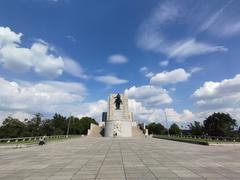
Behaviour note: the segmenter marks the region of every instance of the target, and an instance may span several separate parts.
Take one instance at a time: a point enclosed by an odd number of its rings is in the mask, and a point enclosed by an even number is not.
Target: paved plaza
[[[240,146],[204,146],[150,138],[143,139],[139,138],[90,138],[85,137],[50,143],[45,146],[37,146],[19,149],[0,149],[0,180],[13,180],[17,179],[32,180],[78,180],[87,179],[85,180],[96,179],[117,180],[124,179],[135,180],[142,179],[146,180],[153,179],[216,179],[240,179]]]

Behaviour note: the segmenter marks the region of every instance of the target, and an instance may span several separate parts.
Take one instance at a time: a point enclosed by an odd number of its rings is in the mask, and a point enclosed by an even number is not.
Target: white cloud
[[[188,78],[192,75],[184,70],[185,69],[180,68],[172,71],[164,71],[160,73],[157,74],[150,79],[150,84],[157,85],[158,85],[175,84],[179,82],[183,82],[188,80]]]
[[[0,82],[1,86],[0,91],[0,109],[2,110],[15,112],[16,111],[21,111],[27,113],[45,112],[46,113],[61,112],[65,112],[64,107],[76,104],[80,104],[86,95],[86,89],[83,84],[71,82],[50,81],[46,81],[35,83],[31,83],[23,81],[18,82],[16,81],[9,81],[3,78],[0,78]]]
[[[12,31],[11,30],[9,27],[0,27],[0,48],[7,44],[17,43],[21,43],[21,41],[22,33],[18,33],[18,34]]]
[[[177,17],[179,16],[179,8],[172,3],[171,2],[168,2],[164,3],[159,3],[158,7],[156,8],[150,17],[145,21],[144,21],[140,27],[137,41],[137,45],[142,48],[147,50],[151,50],[157,52],[162,51],[160,50],[162,45],[162,44],[165,40],[165,38],[161,30],[162,26],[172,21]]]
[[[0,82],[1,86],[0,91],[0,124],[7,116],[11,116],[23,120],[26,118],[31,118],[34,114],[39,112],[45,116],[50,117],[55,113],[59,113],[65,116],[73,115],[80,117],[85,116],[89,116],[95,118],[99,121],[101,120],[102,111],[106,111],[107,103],[105,100],[99,100],[95,102],[83,102],[87,94],[87,90],[83,84],[72,82],[48,81],[44,81],[36,83],[32,83],[24,81],[9,81],[3,78],[0,78]]]
[[[86,75],[85,75],[84,69],[75,61],[69,58],[65,58],[64,61],[64,70],[68,73],[72,75],[80,78],[84,78],[85,79],[89,77]]]
[[[107,110],[107,101],[105,100],[97,100],[99,101],[87,103],[83,104],[80,111],[81,111],[81,113],[76,115],[80,117],[87,116],[94,118],[99,121],[101,121],[102,116],[102,112],[106,112]]]
[[[167,108],[163,109],[159,108],[149,107],[144,106],[142,103],[137,101],[133,99],[129,99],[129,107],[130,111],[134,113],[134,117],[136,121],[141,122],[149,123],[150,122],[159,122],[166,126],[165,113],[165,111],[168,119],[168,126],[169,126],[174,122],[180,124],[185,124],[193,120],[195,116],[190,110],[186,109],[185,108],[182,112],[178,112],[176,111],[172,108]]]
[[[54,78],[61,75],[65,69],[69,73],[75,76],[86,78],[80,65],[73,60],[65,57],[55,55],[51,52],[55,49],[43,40],[36,40],[29,49],[21,46],[21,41],[22,33],[17,34],[7,27],[0,27],[0,65],[4,68],[10,70],[14,72],[26,72],[32,70],[39,75],[44,76],[50,78]],[[68,69],[72,67],[72,70]]]
[[[192,38],[193,39],[190,39],[178,42],[174,44],[174,45],[167,48],[166,51],[169,57],[169,58],[184,59],[191,56],[203,54],[206,54],[214,52],[223,52],[228,51],[228,49],[222,46],[216,46],[201,42],[199,42]]]
[[[221,8],[220,9],[210,16],[210,18],[206,19],[208,20],[204,22],[200,28],[201,31],[205,31],[209,29],[210,27],[216,23],[216,21],[218,21],[221,16],[224,12],[227,7],[231,4],[232,4],[233,1],[231,0],[229,1]]]
[[[168,60],[163,60],[165,61],[160,61],[159,64],[161,67],[165,67],[168,66],[169,62]]]
[[[67,35],[66,38],[73,42],[76,42],[76,38],[75,37],[71,35]]]
[[[95,77],[96,80],[100,82],[104,83],[108,85],[116,85],[123,84],[128,82],[128,80],[122,79],[119,78],[113,75],[102,75],[104,76],[99,76]]]
[[[138,47],[158,53],[162,53],[166,55],[168,59],[172,59],[183,60],[189,57],[199,55],[217,52],[223,52],[229,50],[223,46],[214,45],[204,42],[198,41],[194,36],[200,32],[193,33],[190,37],[186,37],[182,36],[177,38],[173,41],[168,35],[168,28],[172,28],[172,24],[176,22],[176,24],[183,20],[188,20],[191,26],[195,22],[197,18],[199,13],[193,12],[197,17],[195,18],[188,18],[193,16],[192,11],[188,11],[188,6],[184,3],[178,3],[178,1],[167,1],[164,3],[161,2],[157,8],[155,8],[153,12],[149,18],[141,24],[138,35],[137,42]],[[210,20],[204,25],[202,25],[202,32],[205,28],[205,30],[215,22],[215,19],[219,16],[218,14]],[[190,27],[186,25],[184,30],[188,32],[187,36],[189,36],[188,27]],[[199,8],[195,10],[199,10]]]
[[[207,109],[207,108],[211,109],[224,108],[228,108],[239,107],[240,103],[240,74],[237,74],[234,78],[230,79],[226,79],[220,82],[214,82],[210,81],[203,84],[203,86],[198,89],[193,93],[192,97],[194,97],[197,101],[196,103],[199,107]]]
[[[139,71],[145,75],[145,77],[150,78],[155,75],[153,74],[155,73],[148,71],[150,70],[146,67],[142,67],[142,69],[141,67]]]
[[[163,89],[163,88],[147,85],[145,86],[136,87],[134,86],[125,90],[125,92],[128,96],[130,99],[134,99],[137,101],[142,103],[146,106],[153,106],[165,104],[168,104],[172,102],[172,99],[168,94],[167,90]]]
[[[193,67],[190,71],[191,75],[192,73],[196,73],[202,71],[204,69],[201,67]]]
[[[145,73],[147,73],[149,71],[147,67],[143,66],[145,67],[141,67],[140,70],[140,72]]]
[[[116,64],[120,64],[128,62],[128,58],[125,56],[121,54],[116,54],[109,56],[108,61],[109,63]]]
[[[229,37],[233,36],[238,35],[240,34],[240,21],[239,20],[228,22],[226,24],[226,22],[221,24],[220,22],[219,25],[218,27],[214,27],[211,29],[212,33],[219,36],[220,37]],[[219,31],[219,26],[221,26],[221,28]]]

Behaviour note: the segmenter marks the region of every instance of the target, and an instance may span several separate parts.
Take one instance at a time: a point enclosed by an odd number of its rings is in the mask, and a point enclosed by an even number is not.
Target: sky
[[[107,109],[107,97],[112,93],[126,93],[129,98],[129,108],[134,114],[134,119],[138,122],[159,122],[166,126],[165,111],[169,121],[177,123],[183,127],[195,120],[202,121],[210,114],[214,112],[224,112],[229,114],[240,122],[240,68],[239,64],[240,50],[240,0],[201,0],[197,1],[191,0],[176,1],[154,0],[143,1],[135,0],[107,0],[103,1],[95,0],[19,0],[15,1],[0,1],[0,122],[9,115],[22,119],[31,117],[39,111],[44,117],[51,117],[55,112],[67,116],[72,115],[80,117],[85,116],[90,116],[101,122],[101,113]]]

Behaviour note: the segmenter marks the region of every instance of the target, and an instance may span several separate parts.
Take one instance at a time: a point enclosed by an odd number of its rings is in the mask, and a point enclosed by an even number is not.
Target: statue
[[[122,102],[120,94],[118,93],[116,97],[114,97],[115,101],[114,102],[116,106],[116,110],[120,110],[120,104],[122,104]]]

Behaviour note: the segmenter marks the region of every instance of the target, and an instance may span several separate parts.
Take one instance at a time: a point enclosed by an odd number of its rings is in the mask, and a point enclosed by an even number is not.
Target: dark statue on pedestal
[[[114,97],[115,101],[114,102],[116,106],[116,110],[120,110],[120,104],[122,104],[122,102],[120,94],[119,93],[115,96],[117,97]]]

